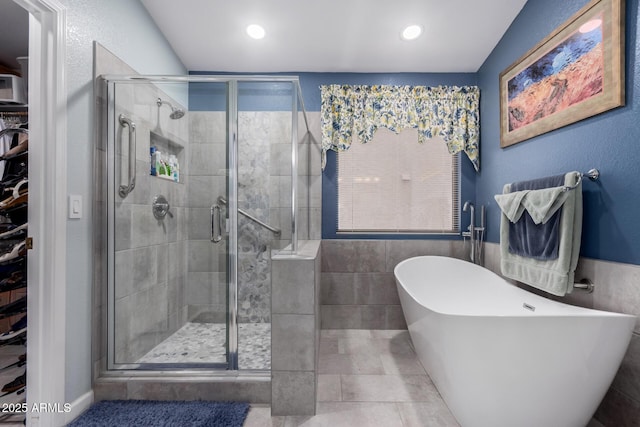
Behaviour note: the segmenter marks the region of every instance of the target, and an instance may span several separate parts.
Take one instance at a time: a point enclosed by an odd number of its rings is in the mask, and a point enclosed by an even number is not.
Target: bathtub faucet
[[[481,205],[481,220],[480,227],[475,227],[475,207],[470,201],[466,201],[463,206],[463,212],[470,211],[470,224],[467,231],[462,233],[462,237],[468,237],[470,241],[470,261],[476,264],[480,264],[481,260],[482,244],[485,227],[485,207]]]
[[[470,259],[472,263],[476,263],[475,242],[475,210],[474,205],[470,201],[466,201],[463,206],[463,211],[466,212],[469,208],[470,212],[470,224],[468,227],[468,231],[462,233],[462,237],[469,237],[471,249],[470,250]]]

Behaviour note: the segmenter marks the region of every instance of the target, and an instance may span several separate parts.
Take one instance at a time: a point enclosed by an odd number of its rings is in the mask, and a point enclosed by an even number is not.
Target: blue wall
[[[500,149],[499,98],[499,74],[587,3],[587,0],[558,1],[554,0],[530,0],[478,72],[478,84],[481,90],[481,171],[476,180],[476,203],[487,205],[488,241],[499,242],[499,211],[492,195],[500,193],[505,183],[577,170],[583,172],[593,168],[600,169],[601,177],[596,183],[586,180],[583,187],[584,199],[584,221],[582,239],[581,256],[598,259],[636,264],[640,264],[640,94],[640,66],[636,61],[638,53],[638,0],[626,0],[626,106],[616,109],[519,143],[505,149]]]

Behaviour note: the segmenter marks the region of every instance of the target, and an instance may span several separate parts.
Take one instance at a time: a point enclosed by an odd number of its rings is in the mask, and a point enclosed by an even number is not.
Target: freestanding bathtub
[[[401,303],[413,344],[420,360],[453,414],[462,427],[586,427],[609,387],[627,349],[635,323],[635,316],[587,309],[559,303],[520,289],[488,270],[463,260],[436,256],[420,256],[400,262],[394,271]]]

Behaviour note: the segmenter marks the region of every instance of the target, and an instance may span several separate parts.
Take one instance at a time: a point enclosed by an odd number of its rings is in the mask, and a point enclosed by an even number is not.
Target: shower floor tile
[[[137,363],[226,363],[225,347],[226,335],[226,325],[221,323],[193,323],[189,322],[138,360]],[[240,369],[267,370],[271,368],[270,352],[271,348],[271,323],[240,323],[238,327],[238,363]]]

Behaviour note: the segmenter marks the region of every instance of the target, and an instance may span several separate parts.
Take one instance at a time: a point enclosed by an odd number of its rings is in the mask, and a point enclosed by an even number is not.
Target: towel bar
[[[574,189],[578,187],[578,186],[581,182],[583,177],[587,177],[591,180],[594,181],[599,179],[600,174],[598,169],[592,168],[594,169],[590,169],[587,173],[581,173],[579,176],[577,181],[575,185],[571,186],[566,186],[564,187],[564,191],[569,191]]]
[[[574,283],[573,286],[574,289],[578,289],[586,291],[588,293],[592,293],[594,290],[594,285],[591,281],[591,280],[587,278],[582,278],[578,283]]]

